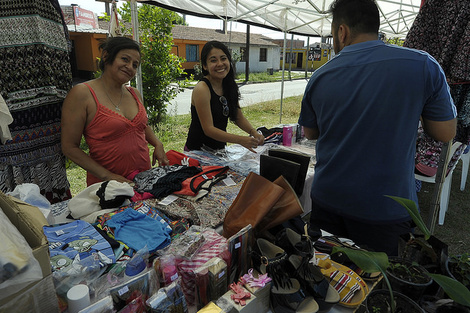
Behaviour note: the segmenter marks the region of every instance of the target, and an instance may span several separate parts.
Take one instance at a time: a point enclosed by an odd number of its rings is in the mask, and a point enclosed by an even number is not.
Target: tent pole
[[[307,79],[308,75],[308,61],[309,45],[309,41],[310,37],[307,37],[307,46],[305,62],[306,62],[305,67],[305,79]]]
[[[139,34],[139,26],[137,10],[137,4],[136,0],[131,0],[130,7],[131,5],[131,17],[133,32],[133,39],[138,42],[140,43]],[[140,63],[136,74],[136,87],[139,91],[141,93],[142,97],[144,96],[142,84],[142,73]]]
[[[291,72],[292,68],[292,62],[295,58],[294,59],[293,46],[294,35],[292,33],[291,35],[290,50],[289,67],[289,80],[292,80]]]
[[[250,26],[251,25],[247,24],[246,31],[246,47],[245,51],[246,53],[245,60],[246,58],[245,68],[245,82],[246,84],[249,80],[249,66],[250,52],[249,54],[250,46]]]
[[[282,53],[283,53],[282,60],[283,60],[282,67],[282,71],[281,90],[281,95],[280,110],[279,123],[282,123],[282,115],[283,103],[284,85],[284,76],[285,70],[286,52],[286,33],[284,30],[284,33],[283,50]]]

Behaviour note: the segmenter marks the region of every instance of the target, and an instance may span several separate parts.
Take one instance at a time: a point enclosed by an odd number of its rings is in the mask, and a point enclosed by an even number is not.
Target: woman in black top
[[[199,150],[204,146],[216,150],[224,148],[227,142],[240,144],[251,151],[257,153],[253,149],[264,143],[264,137],[255,130],[243,114],[239,104],[240,93],[237,85],[235,81],[235,76],[230,53],[228,49],[223,43],[216,41],[211,41],[205,44],[201,52],[201,63],[204,76],[195,87],[192,94],[191,105],[191,122],[185,147],[185,151],[192,150]],[[226,129],[229,118],[233,122],[241,129],[248,133],[248,136],[243,136],[227,133]]]

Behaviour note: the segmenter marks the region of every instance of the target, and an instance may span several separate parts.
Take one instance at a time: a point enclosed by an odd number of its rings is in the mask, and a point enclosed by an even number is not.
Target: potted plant
[[[377,306],[374,311],[370,307],[369,312],[391,312],[392,313],[399,312],[397,304],[403,297],[395,295],[387,275],[387,270],[390,264],[388,256],[382,252],[374,252],[352,249],[344,247],[334,247],[332,253],[340,252],[345,254],[358,266],[365,272],[373,273],[378,271],[382,273],[384,282],[388,288],[388,296],[386,301],[382,300],[381,302],[386,304],[387,308],[383,311],[378,311]],[[465,306],[470,307],[470,291],[460,282],[450,277],[444,275],[438,274],[427,273],[444,291],[451,299],[460,304]],[[429,239],[431,233],[424,223],[414,202],[408,199],[398,197],[388,196],[404,206],[407,210],[415,223],[421,230],[426,238]],[[403,312],[411,312],[409,308],[407,311],[400,311]],[[374,291],[369,294],[368,299],[374,292]]]
[[[470,255],[467,253],[460,255],[454,255],[449,257],[446,263],[446,269],[449,276],[457,280],[469,289],[470,289]]]
[[[433,280],[428,274],[428,271],[421,265],[399,257],[389,257],[389,265],[386,271],[388,279],[389,278],[391,286],[395,291],[406,295],[414,301],[418,302],[428,287],[432,284]]]
[[[410,233],[400,236],[399,245],[399,257],[419,264],[432,273],[445,273],[445,266],[448,256],[448,245],[431,234],[422,220],[415,203],[408,199],[391,196],[386,196],[396,201],[406,208],[414,221],[419,220],[420,224],[418,227],[424,234],[418,234]]]

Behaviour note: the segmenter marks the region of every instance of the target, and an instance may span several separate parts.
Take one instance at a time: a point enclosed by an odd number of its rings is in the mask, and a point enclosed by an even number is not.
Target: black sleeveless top
[[[186,147],[190,150],[201,150],[203,145],[216,150],[225,148],[226,142],[217,141],[205,135],[200,122],[195,106],[191,104],[191,123],[190,125],[186,143]],[[200,79],[207,84],[211,93],[211,98],[210,102],[213,124],[217,128],[226,131],[229,118],[223,115],[223,105],[219,100],[220,96],[215,93],[209,80],[205,78]]]

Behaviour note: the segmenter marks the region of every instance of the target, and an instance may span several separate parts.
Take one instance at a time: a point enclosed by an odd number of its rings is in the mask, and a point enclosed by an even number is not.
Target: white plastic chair
[[[440,196],[440,202],[438,224],[443,226],[445,217],[448,207],[450,195],[452,179],[452,175],[458,161],[453,164],[454,165],[450,170],[446,177],[445,177]],[[436,183],[436,175],[431,177],[418,174],[415,173],[415,178],[424,182],[431,183]],[[460,142],[454,142],[450,150],[449,156],[445,163],[447,169],[447,165],[457,149],[462,145],[467,146]],[[444,169],[444,173],[448,172]]]
[[[460,190],[463,191],[464,191],[466,183],[467,177],[468,172],[470,163],[470,151],[466,153],[461,155],[462,165],[462,169],[460,186]]]

